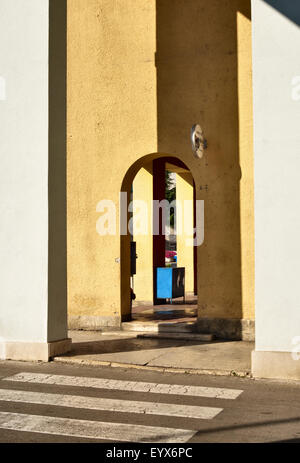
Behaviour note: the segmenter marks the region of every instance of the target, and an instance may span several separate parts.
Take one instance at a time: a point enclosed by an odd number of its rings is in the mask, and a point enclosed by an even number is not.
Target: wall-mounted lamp
[[[203,157],[204,151],[207,147],[207,141],[204,137],[203,132],[199,124],[194,124],[191,130],[191,135],[192,149],[195,157],[200,159]]]

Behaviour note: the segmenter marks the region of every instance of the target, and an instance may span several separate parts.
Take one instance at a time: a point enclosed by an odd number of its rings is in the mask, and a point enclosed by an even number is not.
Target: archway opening
[[[197,318],[197,257],[193,239],[195,231],[195,186],[193,177],[188,167],[178,157],[161,155],[150,155],[141,159],[130,168],[124,179],[121,190],[121,308],[122,322],[141,323],[134,329],[159,331],[188,323],[193,324]]]

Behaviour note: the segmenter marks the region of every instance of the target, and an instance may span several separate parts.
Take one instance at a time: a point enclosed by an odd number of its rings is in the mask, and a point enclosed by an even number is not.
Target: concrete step
[[[170,322],[166,321],[158,322],[150,322],[132,321],[130,322],[123,322],[121,328],[124,331],[137,331],[141,332],[162,333],[195,333],[197,330],[197,326],[195,322]]]
[[[168,339],[181,340],[196,341],[209,342],[213,341],[214,337],[215,336],[211,334],[191,333],[145,333],[137,335],[137,338],[158,339]]]

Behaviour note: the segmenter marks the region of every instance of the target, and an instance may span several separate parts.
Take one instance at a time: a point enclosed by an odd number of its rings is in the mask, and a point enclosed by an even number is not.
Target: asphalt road
[[[51,363],[2,362],[0,364],[0,443],[7,443],[120,442],[229,443],[288,442],[300,442],[300,383],[257,380],[247,378],[160,373],[142,370],[105,367],[92,367]]]

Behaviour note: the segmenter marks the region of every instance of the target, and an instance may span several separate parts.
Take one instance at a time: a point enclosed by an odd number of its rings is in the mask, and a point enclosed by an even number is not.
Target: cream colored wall
[[[182,213],[183,223],[180,230],[181,233],[177,233],[177,267],[185,267],[185,292],[194,292],[194,277],[193,246],[188,246],[187,241],[193,237],[193,179],[191,173],[176,173],[176,200],[181,202],[182,208]],[[191,213],[188,221],[184,221],[184,211],[186,207]],[[177,212],[177,221],[179,221],[181,217],[178,209]],[[189,205],[185,205],[184,201],[190,201]],[[181,224],[177,222],[177,231]]]
[[[205,242],[198,250],[199,317],[254,318],[254,287],[253,214],[251,50],[250,0],[233,0],[229,2],[218,0],[187,2],[180,0],[68,0],[68,294],[69,316],[120,317],[120,265],[114,260],[121,256],[119,236],[99,236],[96,231],[97,203],[102,199],[111,199],[117,203],[122,182],[127,171],[138,159],[150,153],[173,155],[184,161],[193,174],[196,186],[196,197],[205,201]],[[200,162],[192,156],[189,135],[191,126],[196,122],[201,123],[208,141],[208,149]],[[125,285],[122,290],[122,300],[129,312],[128,293]],[[132,169],[126,178],[127,189],[136,172]],[[123,265],[127,268],[128,252],[123,250]],[[207,185],[208,189],[199,188]]]

